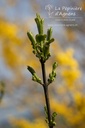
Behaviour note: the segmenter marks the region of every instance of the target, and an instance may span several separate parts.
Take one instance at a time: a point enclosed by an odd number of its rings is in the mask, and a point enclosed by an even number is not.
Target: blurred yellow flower
[[[80,71],[79,70],[75,68],[70,68],[72,69],[68,69],[62,70],[61,74],[64,78],[66,80],[66,84],[67,82],[69,86],[70,85],[74,84],[74,83],[76,80],[77,79],[80,77]]]
[[[76,81],[81,77],[81,73],[78,67],[78,63],[74,57],[73,58],[73,53],[74,53],[73,49],[69,48],[71,49],[67,49],[64,53],[63,51],[58,52],[58,55],[57,53],[56,58],[58,62],[61,66],[61,68],[60,73],[66,84],[70,86],[75,84],[75,80]]]
[[[78,63],[77,62],[73,57],[74,52],[73,49],[70,48],[65,51],[66,52],[61,51],[57,53],[56,58],[58,61],[60,65],[64,66],[77,67],[78,67]]]
[[[44,119],[39,119],[41,118],[34,120],[35,121],[31,121],[24,119],[11,119],[10,121],[13,127],[16,128],[16,127],[19,128],[47,128],[45,121],[42,120]]]

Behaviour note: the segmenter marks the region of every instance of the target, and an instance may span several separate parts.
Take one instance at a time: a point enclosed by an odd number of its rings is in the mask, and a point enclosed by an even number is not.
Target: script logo
[[[50,18],[54,12],[53,9],[53,5],[48,4],[48,5],[45,6],[45,11],[46,9],[49,16]]]

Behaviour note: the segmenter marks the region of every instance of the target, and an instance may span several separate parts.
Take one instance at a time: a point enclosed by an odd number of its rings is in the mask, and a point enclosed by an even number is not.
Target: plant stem
[[[46,105],[48,117],[49,124],[49,128],[53,128],[54,127],[50,125],[51,123],[51,116],[50,105],[48,91],[48,87],[46,81],[46,76],[45,63],[41,61],[42,72],[43,80],[43,85],[45,98]]]

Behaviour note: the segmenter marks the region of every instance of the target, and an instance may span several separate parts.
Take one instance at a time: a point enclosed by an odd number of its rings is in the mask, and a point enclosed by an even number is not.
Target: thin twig
[[[53,128],[54,127],[50,125],[51,123],[51,117],[50,104],[48,92],[48,87],[46,81],[46,76],[45,63],[41,62],[42,71],[43,81],[44,84],[43,85],[44,91],[45,99],[47,110],[48,118],[49,124],[49,128]]]

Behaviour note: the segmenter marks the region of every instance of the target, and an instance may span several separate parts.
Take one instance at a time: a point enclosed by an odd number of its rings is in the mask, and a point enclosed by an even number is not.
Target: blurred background
[[[27,65],[33,66],[40,77],[41,77],[41,69],[40,64],[37,58],[33,55],[32,50],[31,44],[27,36],[27,31],[32,31],[35,35],[37,32],[37,28],[34,19],[36,17],[36,13],[39,13],[44,19],[44,27],[45,33],[48,28],[52,25],[53,31],[53,36],[55,40],[51,47],[50,51],[52,56],[50,58],[46,63],[47,77],[51,71],[51,66],[54,61],[58,61],[57,76],[56,81],[50,86],[49,90],[50,96],[51,108],[52,112],[56,111],[58,115],[57,114],[56,123],[57,123],[56,128],[85,128],[85,54],[85,11],[85,0],[79,0],[76,1],[72,0],[43,0],[45,1],[37,0],[0,0],[0,128],[40,128],[38,127],[44,128],[48,128],[44,120],[44,104],[45,104],[42,86],[39,85],[31,80],[31,74],[27,70]],[[70,13],[75,12],[77,16],[69,18],[65,16],[57,16],[56,13],[57,10],[54,8],[61,7],[63,6],[72,8],[73,7],[81,7],[81,11],[79,10],[74,11],[72,10],[69,11]],[[66,21],[66,17],[68,19],[70,18],[70,21]],[[62,13],[66,13],[66,10],[63,10]],[[74,21],[71,20],[74,19]]]

